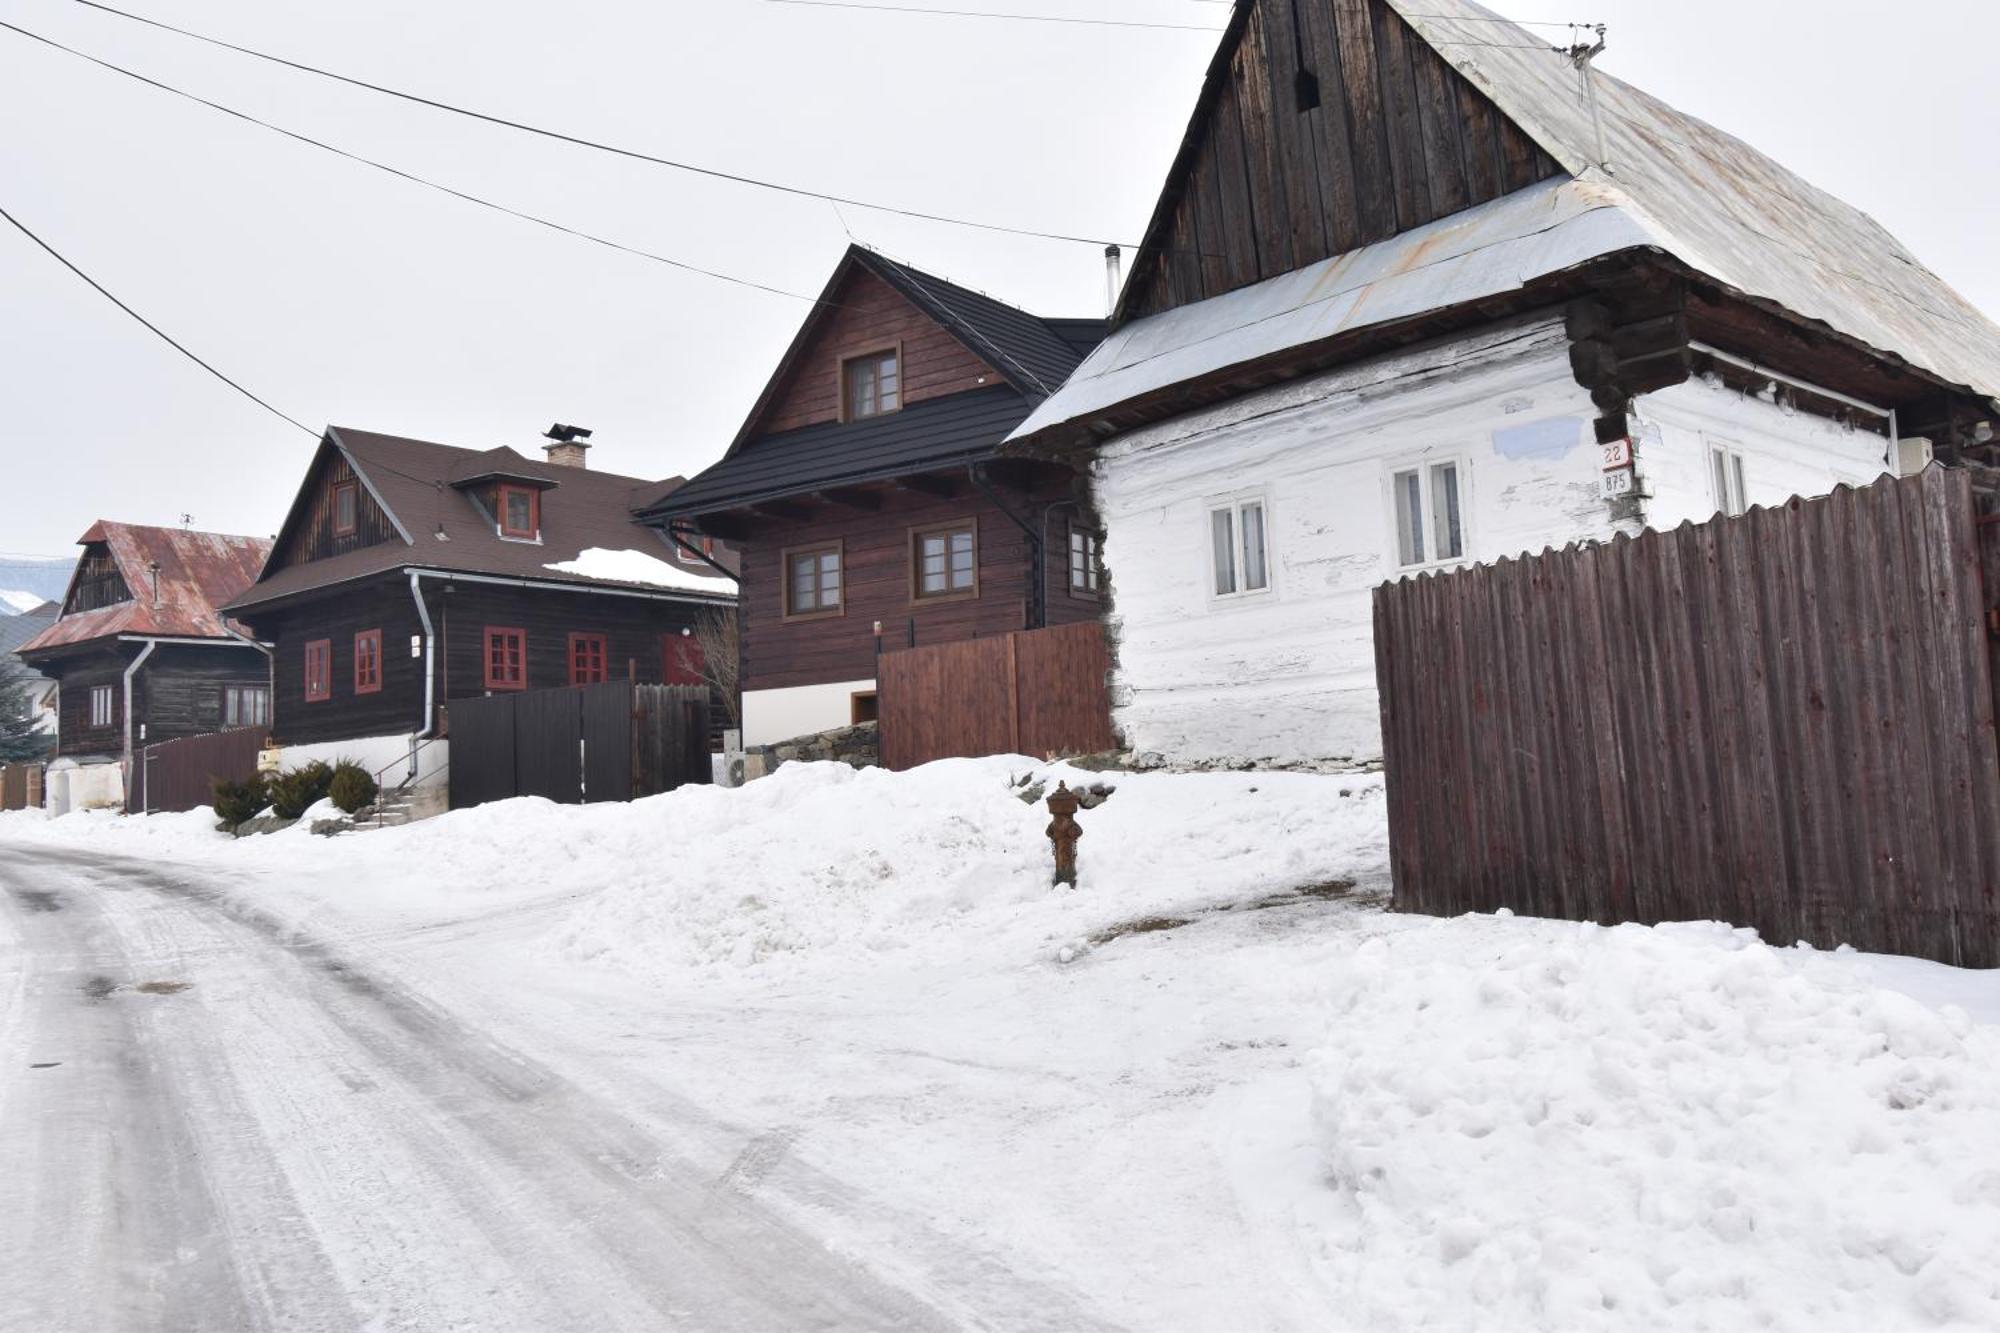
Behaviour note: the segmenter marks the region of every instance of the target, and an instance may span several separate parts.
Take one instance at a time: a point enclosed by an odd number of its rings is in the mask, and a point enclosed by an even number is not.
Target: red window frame
[[[358,529],[359,504],[358,483],[354,481],[343,481],[335,484],[332,489],[332,529],[335,536],[353,535]],[[342,519],[342,505],[343,495],[347,500],[347,516],[344,525]]]
[[[487,626],[484,635],[484,687],[489,690],[523,690],[527,688],[526,633],[522,628]],[[496,673],[496,659],[501,671]]]
[[[304,698],[307,703],[331,700],[331,639],[321,639],[307,642],[304,646]]]
[[[498,520],[502,537],[533,538],[539,534],[539,492],[531,487],[500,485],[497,494]],[[527,496],[529,504],[529,523],[525,530],[509,526],[509,497],[515,494]]]
[[[704,685],[705,654],[699,640],[691,635],[669,634],[662,636],[662,683],[669,685]]]
[[[568,638],[569,684],[574,686],[606,682],[609,678],[608,638],[602,633],[571,633]]]
[[[380,692],[382,688],[382,630],[376,629],[357,633],[354,640],[354,693],[358,695]]]

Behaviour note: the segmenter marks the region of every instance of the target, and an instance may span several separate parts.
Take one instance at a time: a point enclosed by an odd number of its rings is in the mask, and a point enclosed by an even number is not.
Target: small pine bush
[[[327,797],[335,770],[323,761],[314,761],[304,766],[282,774],[268,781],[269,803],[277,817],[297,821],[311,807]]]
[[[342,760],[334,766],[327,795],[342,812],[351,815],[372,804],[378,795],[378,783],[368,771],[352,760]]]
[[[259,772],[240,782],[217,779],[212,782],[213,806],[219,822],[231,827],[241,824],[258,815],[269,802],[265,775]]]

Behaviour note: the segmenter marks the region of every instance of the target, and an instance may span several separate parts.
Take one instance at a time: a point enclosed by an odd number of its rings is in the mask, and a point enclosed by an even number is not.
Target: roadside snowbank
[[[1363,1327],[1626,1328],[1885,1328],[2000,1327],[2000,1031],[1869,983],[1855,955],[1773,950],[1724,926],[1618,927],[1467,917],[1363,942],[1331,976],[1330,1032],[1315,1061],[1315,1119],[1330,1190],[1306,1223],[1325,1276]]]

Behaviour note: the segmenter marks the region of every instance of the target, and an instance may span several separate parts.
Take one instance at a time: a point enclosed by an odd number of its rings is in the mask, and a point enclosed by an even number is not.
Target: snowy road
[[[656,1125],[609,1106],[370,966],[365,943],[304,937],[179,871],[82,851],[0,848],[0,1157],[7,1175],[0,1227],[0,1330],[649,1329],[929,1328],[958,1324],[678,1154],[673,1143],[701,1127]]]

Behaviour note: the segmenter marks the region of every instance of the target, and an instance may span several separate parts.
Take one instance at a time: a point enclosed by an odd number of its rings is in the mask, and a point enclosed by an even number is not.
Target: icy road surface
[[[4,847],[0,861],[0,1158],[6,1173],[0,1232],[0,1329],[54,1333],[114,1330],[931,1328],[955,1323],[684,1160],[671,1144],[706,1130],[690,1108],[681,1124],[651,1125],[610,1109],[506,1044],[369,969],[364,943],[308,938],[208,890],[185,872],[88,852]],[[1076,1312],[1023,1283],[1023,1304],[1075,1327]]]

